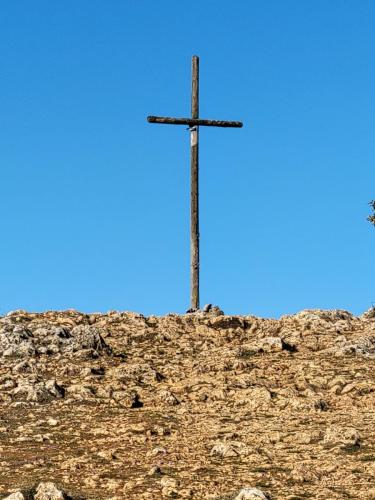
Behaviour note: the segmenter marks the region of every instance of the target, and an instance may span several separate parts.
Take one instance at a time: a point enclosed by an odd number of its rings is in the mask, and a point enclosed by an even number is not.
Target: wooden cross
[[[191,107],[191,118],[180,118],[149,116],[147,118],[148,122],[153,123],[179,125],[189,125],[191,140],[191,206],[190,229],[191,242],[190,246],[191,262],[191,310],[195,311],[199,309],[199,169],[198,152],[199,126],[234,127],[238,128],[243,126],[242,122],[236,121],[224,121],[200,119],[199,116],[199,56],[192,56],[192,84]]]

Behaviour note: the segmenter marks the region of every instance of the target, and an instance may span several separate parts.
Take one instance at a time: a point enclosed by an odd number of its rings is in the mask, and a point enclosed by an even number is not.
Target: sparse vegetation
[[[369,202],[369,204],[371,207],[373,211],[373,214],[369,215],[367,218],[367,220],[375,226],[375,200],[373,200]]]

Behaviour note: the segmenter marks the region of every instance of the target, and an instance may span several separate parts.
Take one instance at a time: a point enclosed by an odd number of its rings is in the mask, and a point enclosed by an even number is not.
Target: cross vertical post
[[[191,158],[191,200],[190,241],[190,261],[191,271],[190,275],[191,285],[191,308],[195,310],[199,309],[199,217],[199,126],[190,126]],[[191,106],[191,119],[198,119],[199,115],[199,58],[196,56],[192,56],[192,83]]]

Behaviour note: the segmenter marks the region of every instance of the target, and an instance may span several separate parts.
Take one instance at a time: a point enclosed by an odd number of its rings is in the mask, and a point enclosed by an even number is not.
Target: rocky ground
[[[228,500],[267,499],[375,499],[375,310],[356,318],[346,311],[305,311],[275,320],[246,316],[225,316],[214,308],[207,312],[159,317],[147,317],[132,313],[84,314],[74,311],[35,313],[15,311],[0,318],[0,498],[49,500],[62,498],[85,499],[144,499],[181,498]]]

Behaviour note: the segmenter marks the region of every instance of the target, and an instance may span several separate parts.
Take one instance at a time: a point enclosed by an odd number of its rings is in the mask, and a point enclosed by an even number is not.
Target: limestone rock
[[[220,442],[213,446],[210,452],[210,456],[218,456],[223,458],[227,458],[241,456],[246,456],[250,454],[250,449],[246,445],[241,442],[233,441],[229,441],[227,442]]]
[[[171,392],[167,390],[165,390],[160,392],[160,398],[168,404],[168,405],[172,406],[179,405],[180,403],[176,396]]]
[[[82,384],[78,383],[80,384],[73,384],[67,387],[66,390],[67,395],[71,395],[75,398],[82,400],[90,400],[94,398],[95,394],[95,390],[90,386]]]
[[[97,327],[89,325],[78,325],[71,329],[59,326],[45,326],[32,329],[23,325],[10,323],[6,323],[0,327],[0,355],[7,358],[14,357],[29,357],[36,354],[53,355],[60,353],[80,353],[83,351],[105,352],[110,353],[110,350],[104,341]]]
[[[313,469],[310,464],[299,463],[294,466],[292,472],[291,471],[291,476],[295,482],[300,483],[308,482],[312,482],[318,479],[318,476]]]
[[[206,304],[203,309],[203,312],[210,315],[211,316],[215,317],[224,315],[224,312],[217,306],[210,304]]]
[[[20,325],[5,324],[0,330],[0,354],[5,357],[19,357],[30,356],[36,353],[33,341],[33,334],[27,327]]]
[[[362,314],[361,318],[365,319],[366,320],[371,320],[375,319],[375,307],[373,306],[367,310],[367,311]]]
[[[162,475],[162,471],[160,467],[158,466],[154,466],[147,472],[148,476],[152,476],[159,477]]]
[[[57,384],[55,380],[52,379],[47,381],[20,380],[19,384],[12,392],[14,399],[25,401],[29,401],[33,402],[44,403],[50,401],[51,399],[62,398],[64,397],[65,391],[62,387]]]
[[[257,488],[243,488],[235,498],[235,500],[268,500],[269,496],[268,498],[264,492]]]
[[[83,349],[91,349],[97,351],[108,350],[108,348],[102,337],[98,328],[94,326],[88,325],[81,325],[74,327],[71,331],[72,342],[71,347],[72,351],[77,351]]]
[[[344,449],[347,448],[359,448],[361,444],[361,437],[359,433],[355,428],[347,427],[345,428],[336,426],[332,426],[327,428],[324,437],[324,444],[327,446],[337,446]]]
[[[372,359],[375,359],[375,334],[370,336],[364,336],[359,338],[354,341],[344,341],[342,345],[335,349],[335,356],[355,355],[364,357]]]
[[[25,500],[25,497],[21,491],[17,491],[19,492],[15,492],[4,498],[3,500]]]
[[[310,309],[306,309],[294,315],[297,320],[301,320],[306,321],[308,320],[313,321],[336,322],[342,320],[349,320],[353,319],[353,315],[347,311],[343,310],[332,310]]]
[[[34,496],[34,500],[65,500],[66,496],[64,492],[58,489],[54,483],[50,482],[41,482],[38,486],[36,491],[36,495]]]
[[[114,391],[112,394],[112,398],[118,403],[122,406],[129,408],[142,408],[144,404],[141,400],[138,393],[134,391],[121,390],[119,391]]]
[[[178,493],[177,489],[178,483],[175,478],[170,477],[166,476],[161,479],[160,483],[162,487],[162,493],[163,497],[174,498],[178,497]]]

